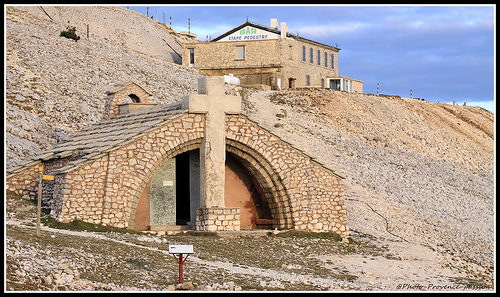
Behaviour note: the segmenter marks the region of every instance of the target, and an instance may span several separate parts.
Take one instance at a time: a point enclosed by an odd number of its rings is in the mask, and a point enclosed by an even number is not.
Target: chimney
[[[284,39],[285,39],[288,31],[288,27],[286,26],[286,22],[281,22],[281,38]]]
[[[271,23],[270,27],[274,29],[277,29],[278,27],[278,20],[276,18],[272,18],[274,19],[271,19]]]

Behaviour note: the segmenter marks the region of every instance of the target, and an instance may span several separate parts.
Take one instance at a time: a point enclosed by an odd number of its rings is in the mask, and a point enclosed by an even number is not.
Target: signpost
[[[39,165],[39,173],[38,192],[37,211],[37,223],[36,236],[39,237],[40,235],[40,227],[41,207],[42,185],[42,181],[45,180],[54,180],[54,176],[52,175],[43,175],[43,167]]]
[[[183,264],[186,260],[189,255],[194,253],[193,249],[193,245],[169,245],[169,254],[172,254],[178,263],[179,265],[179,283],[182,284],[183,282]]]

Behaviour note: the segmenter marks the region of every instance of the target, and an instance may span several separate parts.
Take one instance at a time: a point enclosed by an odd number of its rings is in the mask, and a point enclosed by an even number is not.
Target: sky
[[[190,32],[197,34],[197,39],[205,41],[208,35],[211,40],[248,20],[269,27],[271,18],[278,18],[278,23],[286,22],[290,33],[298,34],[302,37],[340,48],[339,57],[339,74],[364,81],[363,92],[375,94],[379,83],[379,94],[397,95],[410,98],[410,89],[413,98],[422,98],[427,101],[452,103],[454,99],[458,105],[479,106],[494,112],[495,106],[494,100],[496,92],[495,44],[496,34],[495,28],[496,5],[406,6],[396,6],[378,5],[373,6],[349,5],[290,5],[282,6],[264,5],[246,6],[240,5],[230,6],[222,5],[194,6],[145,6],[127,6],[145,15],[149,7],[148,16],[169,24],[172,17],[172,28],[177,32],[188,31],[188,18],[190,22]]]

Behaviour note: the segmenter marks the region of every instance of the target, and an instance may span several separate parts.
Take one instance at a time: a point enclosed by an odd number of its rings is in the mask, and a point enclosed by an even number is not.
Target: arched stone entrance
[[[176,155],[163,161],[153,173],[138,201],[134,218],[133,230],[171,230],[194,229],[196,222],[196,209],[200,207],[200,185],[199,148],[200,141],[196,140],[180,145],[174,151]],[[268,200],[274,198],[271,187],[266,181],[270,179],[265,177],[260,170],[248,160],[254,159],[249,155],[228,144],[226,154],[225,207],[240,208],[240,228],[244,230],[257,229],[268,229],[279,226],[279,219],[274,225],[273,214],[283,212],[275,208],[281,205]]]

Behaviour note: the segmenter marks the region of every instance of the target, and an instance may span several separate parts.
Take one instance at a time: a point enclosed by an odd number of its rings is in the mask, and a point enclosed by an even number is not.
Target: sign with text
[[[272,33],[268,31],[260,29],[251,26],[247,26],[217,41],[243,41],[258,40],[277,39],[281,38],[279,34]]]
[[[169,254],[194,254],[193,245],[169,245]]]

